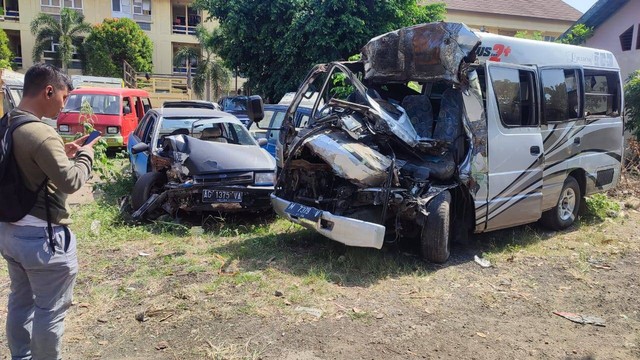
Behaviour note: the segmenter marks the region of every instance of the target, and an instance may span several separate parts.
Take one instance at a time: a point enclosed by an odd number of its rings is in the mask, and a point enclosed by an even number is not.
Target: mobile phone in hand
[[[95,130],[91,132],[85,141],[84,140],[83,146],[88,144],[90,143],[99,136],[101,135],[101,132],[97,130]]]

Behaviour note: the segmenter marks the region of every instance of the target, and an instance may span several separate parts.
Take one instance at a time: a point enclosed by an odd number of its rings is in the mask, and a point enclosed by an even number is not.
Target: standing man
[[[11,285],[6,326],[8,344],[13,360],[61,360],[61,339],[63,332],[65,314],[72,302],[72,293],[78,268],[75,237],[66,226],[70,224],[67,195],[79,190],[90,177],[93,159],[93,146],[97,139],[82,147],[85,137],[65,145],[55,130],[39,120],[43,117],[55,118],[62,108],[72,86],[67,76],[51,65],[37,64],[30,68],[25,75],[22,101],[18,106],[8,114],[10,123],[15,120],[28,118],[38,120],[21,125],[14,131],[12,152],[24,184],[37,195],[36,203],[29,213],[21,219],[12,223],[0,223],[0,252],[7,262]]]

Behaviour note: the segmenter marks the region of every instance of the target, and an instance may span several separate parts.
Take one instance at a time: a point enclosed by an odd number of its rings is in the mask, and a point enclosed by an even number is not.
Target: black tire
[[[443,263],[447,261],[450,255],[450,207],[451,195],[448,191],[444,191],[432,199],[427,205],[426,209],[429,214],[421,232],[421,250],[422,256],[425,260],[436,263]]]
[[[575,178],[570,175],[565,181],[558,200],[554,208],[544,212],[541,218],[541,222],[544,226],[554,230],[562,230],[567,228],[573,224],[577,218],[578,213],[582,200],[582,196],[579,184]]]
[[[159,193],[166,182],[167,181],[165,173],[154,172],[150,172],[144,174],[138,178],[133,187],[131,195],[131,205],[134,211],[139,209],[150,197],[153,193]]]

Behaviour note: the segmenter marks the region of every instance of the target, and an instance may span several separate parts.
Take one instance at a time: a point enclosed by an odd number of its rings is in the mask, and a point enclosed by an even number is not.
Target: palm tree
[[[212,91],[215,99],[228,87],[231,77],[230,73],[215,56],[215,51],[217,47],[219,34],[216,29],[211,32],[207,31],[201,24],[196,28],[196,36],[201,45],[202,55],[196,48],[190,47],[183,47],[179,48],[174,57],[174,63],[180,63],[186,60],[187,64],[187,76],[191,79],[191,60],[195,59],[199,59],[193,78],[192,85],[194,92],[201,98],[204,94],[206,100],[210,101]]]
[[[83,35],[91,31],[91,25],[84,21],[84,15],[74,10],[67,8],[63,8],[60,13],[60,21],[52,16],[44,13],[39,13],[30,25],[31,31],[35,38],[35,44],[32,57],[34,62],[40,62],[44,52],[48,50],[52,41],[54,41],[59,44],[56,53],[56,60],[61,66],[62,70],[66,73],[68,68],[71,63],[74,50],[74,46],[79,46],[83,40]]]

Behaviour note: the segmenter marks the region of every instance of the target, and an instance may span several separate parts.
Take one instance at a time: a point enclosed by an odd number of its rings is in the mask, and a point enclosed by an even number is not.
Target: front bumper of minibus
[[[329,212],[303,206],[278,197],[272,193],[271,198],[272,206],[277,214],[308,229],[314,230],[322,235],[331,239],[349,246],[374,248],[379,249],[383,246],[385,231],[385,226],[378,224],[341,216],[334,215]],[[304,210],[300,213],[301,208]]]

